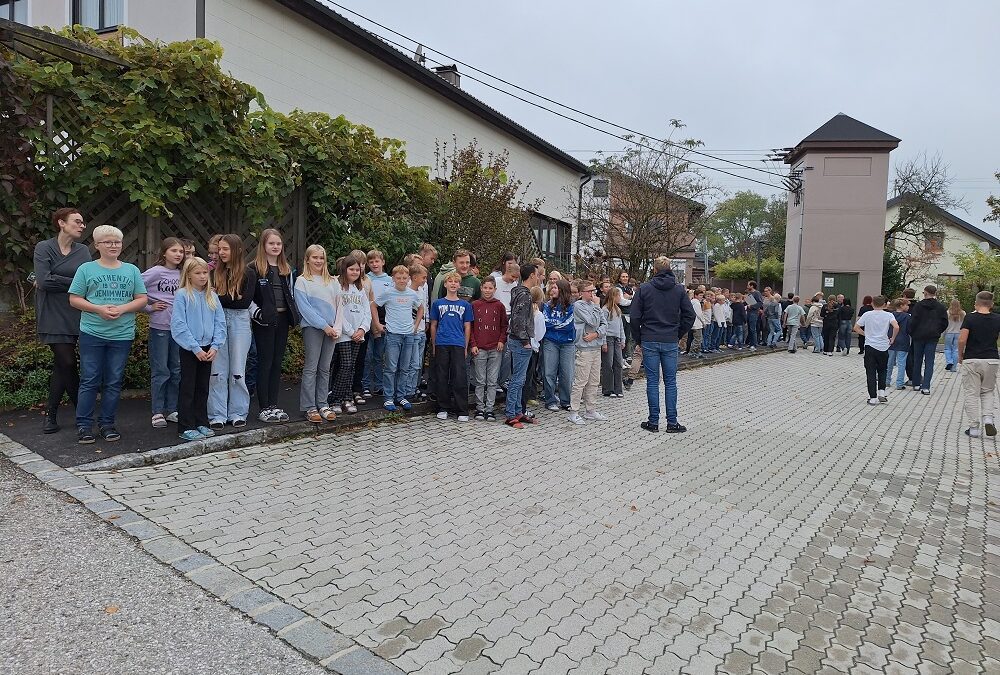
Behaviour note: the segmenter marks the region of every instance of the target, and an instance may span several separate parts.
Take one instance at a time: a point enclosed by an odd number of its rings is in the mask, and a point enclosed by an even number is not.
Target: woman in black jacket
[[[840,305],[837,301],[835,296],[831,295],[829,300],[822,308],[820,313],[823,323],[822,329],[823,341],[823,355],[832,356],[835,347],[840,317]]]
[[[261,233],[255,261],[250,265],[257,277],[251,317],[253,321],[252,329],[257,348],[258,367],[256,392],[260,411],[258,419],[263,422],[286,422],[291,418],[278,405],[278,393],[280,385],[281,370],[290,328],[300,323],[300,318],[293,295],[294,281],[293,271],[283,253],[283,242],[280,232],[275,229],[266,229]]]

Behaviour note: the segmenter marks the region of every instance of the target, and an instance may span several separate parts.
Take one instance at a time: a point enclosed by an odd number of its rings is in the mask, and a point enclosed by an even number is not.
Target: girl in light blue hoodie
[[[306,248],[303,265],[303,272],[295,282],[295,301],[300,313],[305,354],[304,367],[300,389],[300,410],[308,421],[315,423],[335,420],[336,414],[327,403],[329,391],[330,369],[342,323],[337,281],[329,274],[326,251],[322,246],[314,244]]]
[[[186,261],[182,269],[179,288],[175,296],[170,325],[172,338],[179,345],[181,373],[178,406],[178,421],[181,439],[192,441],[214,436],[214,431],[209,428],[207,405],[213,362],[227,338],[225,315],[218,297],[209,284],[210,273],[207,262],[196,257]]]

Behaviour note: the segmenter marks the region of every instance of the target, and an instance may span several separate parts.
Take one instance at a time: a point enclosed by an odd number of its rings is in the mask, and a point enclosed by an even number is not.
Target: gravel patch
[[[46,487],[0,457],[0,673],[36,674],[115,673],[252,674],[317,674],[329,672],[310,661],[262,627],[212,597],[140,549],[136,542],[100,519],[66,495]]]

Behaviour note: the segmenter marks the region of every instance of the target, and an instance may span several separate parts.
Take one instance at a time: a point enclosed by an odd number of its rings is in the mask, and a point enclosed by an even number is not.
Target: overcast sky
[[[463,61],[529,89],[624,126],[658,136],[666,135],[671,117],[686,122],[685,135],[702,140],[707,151],[762,167],[777,168],[759,161],[768,149],[793,145],[840,111],[902,139],[891,157],[895,164],[923,153],[941,153],[953,172],[955,192],[968,203],[968,210],[955,214],[996,233],[1000,228],[983,222],[986,196],[1000,193],[994,174],[1000,167],[1000,94],[996,87],[996,69],[1000,59],[1000,2],[993,0],[900,0],[813,2],[722,0],[699,2],[519,0],[419,3],[408,0],[336,0],[343,5]],[[466,78],[463,87],[547,140],[586,162],[596,149],[619,150],[626,144],[521,102]],[[750,188],[769,194],[768,188],[715,173],[714,180],[728,191]],[[737,168],[735,172],[777,183],[779,179]],[[345,12],[346,16],[378,34],[385,32]]]

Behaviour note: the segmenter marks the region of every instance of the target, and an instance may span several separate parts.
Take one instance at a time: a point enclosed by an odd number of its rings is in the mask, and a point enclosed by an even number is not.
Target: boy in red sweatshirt
[[[473,302],[473,321],[470,343],[477,411],[475,415],[476,420],[495,421],[494,408],[497,385],[501,366],[508,325],[506,310],[502,302],[495,298],[496,285],[493,277],[489,277],[482,281],[481,290],[481,298]]]

